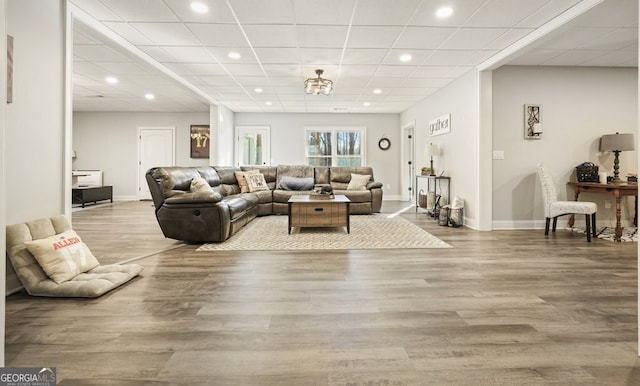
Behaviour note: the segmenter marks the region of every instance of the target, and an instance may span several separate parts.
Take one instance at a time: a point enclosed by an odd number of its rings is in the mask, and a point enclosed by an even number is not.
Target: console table
[[[446,199],[446,204],[450,204],[450,177],[446,176],[426,175],[416,175],[415,190],[415,209],[417,213],[419,205],[419,181],[422,179],[426,179],[427,183],[427,193],[432,192],[435,194],[437,202],[437,196],[440,196]],[[437,217],[436,208],[426,208],[427,214],[433,217]],[[446,189],[441,186],[442,182],[446,185]],[[446,191],[446,195],[443,195],[443,190],[447,190]]]
[[[110,200],[113,204],[112,186],[96,186],[94,187],[80,187],[72,188],[72,203],[77,204],[81,204],[81,207],[84,208],[86,203],[91,202],[96,203],[103,200]]]
[[[622,232],[621,219],[621,200],[623,196],[635,196],[635,206],[634,225],[637,226],[638,198],[638,185],[629,183],[606,183],[608,184],[589,182],[568,182],[568,185],[573,187],[575,191],[575,201],[578,201],[579,195],[582,192],[604,195],[611,195],[615,197],[616,201],[615,207],[616,217],[615,239],[619,242],[621,241]],[[572,214],[569,218],[568,224],[571,228],[574,223],[574,215]]]

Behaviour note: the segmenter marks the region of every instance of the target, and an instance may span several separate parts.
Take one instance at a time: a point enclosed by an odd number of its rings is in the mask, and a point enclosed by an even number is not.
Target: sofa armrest
[[[366,189],[370,190],[376,188],[382,188],[383,186],[383,184],[381,182],[377,181],[371,181],[373,182],[369,182],[366,186]]]
[[[192,204],[197,204],[216,203],[222,201],[222,195],[217,192],[195,192],[193,193],[188,193],[180,194],[170,197],[165,200],[165,204],[169,205]]]

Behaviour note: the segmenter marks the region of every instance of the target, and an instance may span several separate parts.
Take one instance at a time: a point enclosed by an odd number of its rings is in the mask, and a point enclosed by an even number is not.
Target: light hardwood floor
[[[423,213],[407,210],[401,215],[450,244],[451,249],[241,252],[195,252],[196,246],[164,239],[156,222],[150,202],[126,202],[73,213],[74,227],[103,264],[149,255],[136,261],[146,267],[139,279],[96,300],[35,298],[19,293],[6,298],[6,366],[56,366],[61,385],[575,385],[640,385],[640,364],[637,353],[637,244],[595,240],[590,244],[581,236],[560,229],[554,237],[545,238],[542,230],[478,232],[468,229],[439,227]],[[392,212],[407,206],[404,202],[384,202],[383,211]]]

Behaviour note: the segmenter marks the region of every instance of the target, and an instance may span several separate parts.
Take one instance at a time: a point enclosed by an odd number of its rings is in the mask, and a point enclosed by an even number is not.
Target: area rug
[[[258,217],[225,242],[204,244],[196,250],[201,251],[230,250],[316,250],[339,249],[391,249],[414,248],[451,248],[448,244],[401,217],[391,217],[379,214],[371,215],[355,215],[350,217],[351,227],[349,235],[344,227],[338,228],[292,228],[292,233],[288,235],[288,217],[283,215]]]
[[[638,242],[638,232],[637,227],[624,227],[622,231],[621,242]],[[615,227],[598,227],[596,234],[598,238],[603,239],[610,241],[615,241]],[[572,227],[572,231],[584,234],[585,232],[585,227]]]

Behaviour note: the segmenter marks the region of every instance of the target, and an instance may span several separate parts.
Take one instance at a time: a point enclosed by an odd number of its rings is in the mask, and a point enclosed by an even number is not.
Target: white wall
[[[638,112],[637,68],[541,67],[507,66],[493,72],[493,150],[505,150],[505,160],[493,160],[493,229],[505,229],[543,227],[544,215],[540,188],[535,171],[535,166],[539,161],[546,164],[554,178],[560,199],[573,200],[573,190],[566,188],[566,182],[574,176],[575,166],[585,161],[590,161],[599,165],[601,170],[613,174],[613,154],[599,154],[598,149],[600,136],[617,132],[637,134]],[[524,140],[524,103],[542,105],[542,122],[544,131],[540,140]],[[603,196],[581,194],[581,199],[598,203],[598,225],[615,225],[615,210],[605,208]],[[637,151],[620,153],[621,177],[626,178],[626,172],[637,172]],[[623,216],[628,220],[633,217],[633,199],[628,197],[623,205]]]
[[[113,185],[114,199],[119,200],[136,198],[138,153],[136,136],[138,127],[171,126],[176,127],[176,164],[183,166],[200,166],[209,164],[209,159],[203,158],[196,159],[190,158],[190,124],[204,125],[209,124],[210,120],[209,113],[146,113],[74,112],[73,117],[73,147],[76,151],[77,155],[73,162],[73,169],[99,169],[103,170],[104,185]]]
[[[5,313],[6,309],[5,305],[6,283],[0,286],[0,364],[0,368],[5,366],[4,346],[5,340]],[[0,91],[0,148],[4,154],[6,148],[5,143],[5,115],[6,93]],[[6,55],[0,55],[0,90],[6,90]],[[4,157],[0,157],[0,197],[6,197],[5,168]],[[6,25],[5,20],[6,10],[6,0],[0,0],[0,36],[6,36]],[[6,205],[5,200],[0,200],[0,228],[5,230],[6,224],[5,218],[6,214]],[[1,250],[6,250],[6,232],[0,232],[0,246]],[[6,52],[6,39],[0,39],[0,52]],[[0,277],[6,277],[6,264],[0,264]]]
[[[7,187],[4,192],[6,207],[6,223],[11,224],[64,213],[65,201],[71,198],[64,195],[64,182],[67,177],[64,172],[64,46],[65,14],[63,1],[41,0],[7,0],[6,5],[6,32],[14,37],[13,103],[5,105],[4,169]],[[8,292],[21,287],[8,261],[6,287]]]
[[[424,152],[428,143],[437,143],[441,149],[442,154],[434,159],[434,166],[437,174],[444,170],[444,174],[451,177],[451,199],[456,195],[464,199],[465,225],[473,228],[477,227],[477,173],[476,169],[478,148],[478,110],[477,105],[478,87],[477,72],[473,70],[412,107],[401,113],[401,122],[406,123],[415,120],[416,148],[416,172],[420,172],[420,167],[429,165],[429,159]],[[451,115],[451,133],[431,137],[429,133],[429,121],[450,113]]]
[[[400,184],[401,167],[400,163],[401,135],[399,114],[336,114],[296,113],[235,113],[235,126],[271,126],[271,149],[272,165],[283,164],[305,164],[305,158],[305,126],[344,127],[366,127],[366,163],[373,168],[374,178],[384,184],[384,199],[401,199]],[[391,141],[391,146],[389,150],[383,151],[378,148],[378,141],[385,134]]]
[[[217,138],[215,138],[218,153],[216,158],[211,158],[211,165],[229,166],[233,165],[234,159],[234,143],[233,139],[234,135],[234,124],[235,116],[234,112],[223,106],[219,105],[216,110],[217,115],[212,113],[211,121],[217,120]]]

